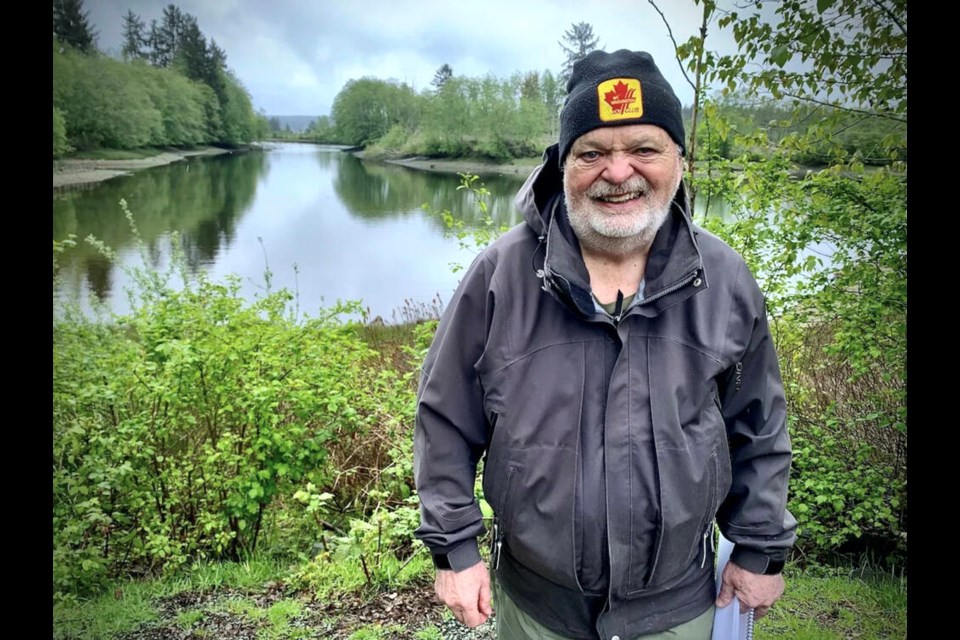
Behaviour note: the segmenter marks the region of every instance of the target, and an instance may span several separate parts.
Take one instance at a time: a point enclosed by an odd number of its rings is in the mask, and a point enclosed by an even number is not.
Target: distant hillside
[[[320,116],[292,115],[266,115],[268,121],[272,121],[273,117],[279,120],[281,129],[285,129],[288,124],[290,129],[295,132],[301,132],[306,131],[310,124]]]

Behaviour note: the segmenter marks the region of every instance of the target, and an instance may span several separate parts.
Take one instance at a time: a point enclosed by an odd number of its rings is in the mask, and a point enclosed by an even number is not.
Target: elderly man
[[[693,224],[682,179],[684,140],[680,103],[648,53],[593,51],[574,66],[560,120],[560,136],[516,197],[526,221],[487,247],[470,266],[441,320],[421,373],[415,432],[415,473],[423,517],[416,535],[430,547],[437,568],[436,593],[462,623],[475,627],[492,614],[490,575],[479,554],[477,538],[486,530],[473,490],[478,464],[483,461],[483,493],[495,512],[490,545],[499,638],[631,639],[659,637],[709,639],[715,606],[725,606],[734,596],[761,616],[783,592],[781,570],[797,525],[785,507],[790,456],[782,385],[760,290],[741,257],[717,238]],[[735,546],[717,595],[714,574],[714,520]]]

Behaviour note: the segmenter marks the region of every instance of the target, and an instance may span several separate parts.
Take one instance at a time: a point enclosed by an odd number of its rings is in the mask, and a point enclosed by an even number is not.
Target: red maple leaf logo
[[[610,106],[613,112],[621,114],[636,100],[635,93],[635,89],[628,89],[628,85],[620,81],[614,86],[612,91],[604,93],[604,99]]]

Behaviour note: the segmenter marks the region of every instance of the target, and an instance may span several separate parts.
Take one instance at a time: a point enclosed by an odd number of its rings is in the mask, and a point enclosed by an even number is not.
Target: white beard
[[[618,257],[625,256],[642,249],[649,248],[657,232],[667,219],[672,205],[672,199],[679,186],[681,175],[679,171],[671,188],[652,192],[649,183],[641,176],[637,175],[618,186],[601,179],[593,183],[584,193],[573,194],[565,178],[564,190],[570,223],[582,247],[597,253]],[[644,194],[630,211],[617,214],[606,212],[593,202],[592,198],[630,193],[634,191]]]

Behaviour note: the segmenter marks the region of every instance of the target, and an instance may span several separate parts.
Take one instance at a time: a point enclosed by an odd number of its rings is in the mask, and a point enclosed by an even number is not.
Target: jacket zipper
[[[616,316],[611,316],[614,326],[618,326],[623,317],[629,310],[635,306],[644,305],[676,291],[692,283],[696,286],[699,286],[700,282],[699,274],[700,270],[696,269],[688,278],[666,288],[649,297],[644,298],[635,304],[631,304],[627,309],[623,310]]]
[[[499,566],[503,541],[505,534],[503,523],[506,523],[505,517],[508,512],[507,507],[513,476],[516,471],[515,467],[507,467],[507,476],[502,494],[500,505],[503,512],[503,517],[495,518],[493,527],[492,548],[491,547],[492,563],[494,571],[498,570]]]
[[[656,300],[660,298],[693,283],[695,287],[700,285],[699,279],[700,268],[694,270],[692,274],[685,280],[682,280],[671,286],[658,292],[651,296],[643,298],[637,305],[643,305]]]
[[[702,560],[700,566],[701,570],[705,565],[707,554],[707,540],[709,536],[712,531],[712,526],[713,524],[712,521],[703,534],[703,547]]]

